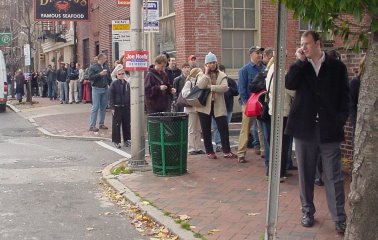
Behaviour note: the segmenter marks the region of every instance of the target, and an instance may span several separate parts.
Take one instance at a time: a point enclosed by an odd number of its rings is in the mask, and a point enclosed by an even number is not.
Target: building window
[[[299,39],[300,39],[302,35],[305,31],[312,30],[314,30],[320,33],[323,44],[325,44],[325,46],[329,46],[329,44],[333,45],[333,36],[332,32],[328,31],[329,32],[324,32],[321,27],[315,27],[311,22],[307,22],[302,19],[300,20]]]
[[[174,5],[174,0],[159,0],[159,12],[160,16],[166,16],[174,13],[175,12]]]
[[[161,52],[165,51],[171,54],[175,53],[176,46],[175,39],[176,39],[175,34],[175,17],[174,0],[160,0],[159,2],[160,18],[160,32],[161,33],[157,34],[157,38],[160,38],[159,52]]]
[[[256,27],[256,0],[222,0],[222,7],[221,11],[222,15],[222,55],[223,63],[226,68],[236,69],[240,68],[248,62],[249,60],[248,48],[254,44],[255,36],[257,32]]]

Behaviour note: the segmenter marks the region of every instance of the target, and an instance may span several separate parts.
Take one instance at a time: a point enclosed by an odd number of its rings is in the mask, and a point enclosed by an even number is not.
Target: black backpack
[[[263,90],[266,90],[266,80],[265,80],[267,75],[267,71],[263,71],[265,72],[259,72],[252,81],[253,82],[249,83],[248,87],[251,93],[257,93]]]

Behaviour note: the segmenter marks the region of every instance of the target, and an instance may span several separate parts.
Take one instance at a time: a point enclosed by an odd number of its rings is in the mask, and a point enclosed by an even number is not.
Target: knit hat
[[[216,55],[211,52],[209,52],[205,57],[205,64],[207,64],[211,62],[217,62],[217,58]]]
[[[202,73],[202,69],[200,68],[193,68],[190,72],[188,78],[196,78],[198,74]]]

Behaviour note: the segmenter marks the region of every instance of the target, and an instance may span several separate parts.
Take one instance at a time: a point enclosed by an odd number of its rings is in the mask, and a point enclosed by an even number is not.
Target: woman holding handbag
[[[210,52],[205,56],[205,74],[200,73],[197,77],[197,86],[201,89],[210,89],[211,91],[207,98],[205,106],[200,107],[196,107],[200,121],[203,135],[206,152],[209,159],[216,159],[217,157],[213,149],[211,131],[211,125],[213,116],[220,132],[222,148],[225,158],[236,158],[237,156],[231,152],[229,140],[229,133],[227,119],[227,113],[224,96],[224,93],[228,90],[227,75],[219,70],[216,55]]]
[[[184,112],[188,114],[188,152],[190,155],[205,154],[205,153],[201,148],[202,145],[201,140],[201,127],[198,115],[194,107],[186,106],[188,107],[184,107]],[[188,96],[192,88],[195,86],[198,75],[203,74],[202,70],[199,68],[193,68],[190,72],[185,82],[185,84],[181,91],[182,97],[184,98]]]

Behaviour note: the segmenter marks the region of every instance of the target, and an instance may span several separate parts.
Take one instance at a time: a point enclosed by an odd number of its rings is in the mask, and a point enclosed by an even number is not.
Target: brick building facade
[[[145,34],[144,45],[154,56],[163,51],[172,52],[176,57],[179,66],[192,54],[196,55],[198,63],[203,64],[205,55],[210,51],[216,54],[219,62],[224,63],[228,69],[228,73],[235,78],[240,67],[249,61],[247,49],[253,45],[259,45],[265,47],[275,47],[275,36],[276,6],[272,4],[270,0],[258,0],[254,1],[242,0],[227,1],[213,0],[208,1],[202,0],[160,0],[161,14],[161,30],[159,34]],[[111,20],[128,20],[130,15],[128,7],[117,7],[116,1],[98,0],[91,0],[91,22],[81,23],[77,26],[77,45],[78,61],[87,66],[96,54],[107,53],[110,64],[114,62],[115,48],[112,43]],[[289,12],[287,24],[288,28],[287,37],[287,65],[295,60],[294,53],[300,42],[301,27],[300,21],[294,19]],[[348,67],[350,78],[355,77],[355,71],[362,55],[357,55],[344,51],[341,58]],[[343,146],[343,157],[352,158],[351,130],[350,125],[346,125],[346,132],[347,140]],[[342,47],[341,39],[333,39],[334,47]],[[155,38],[155,43],[151,45],[146,43]]]

